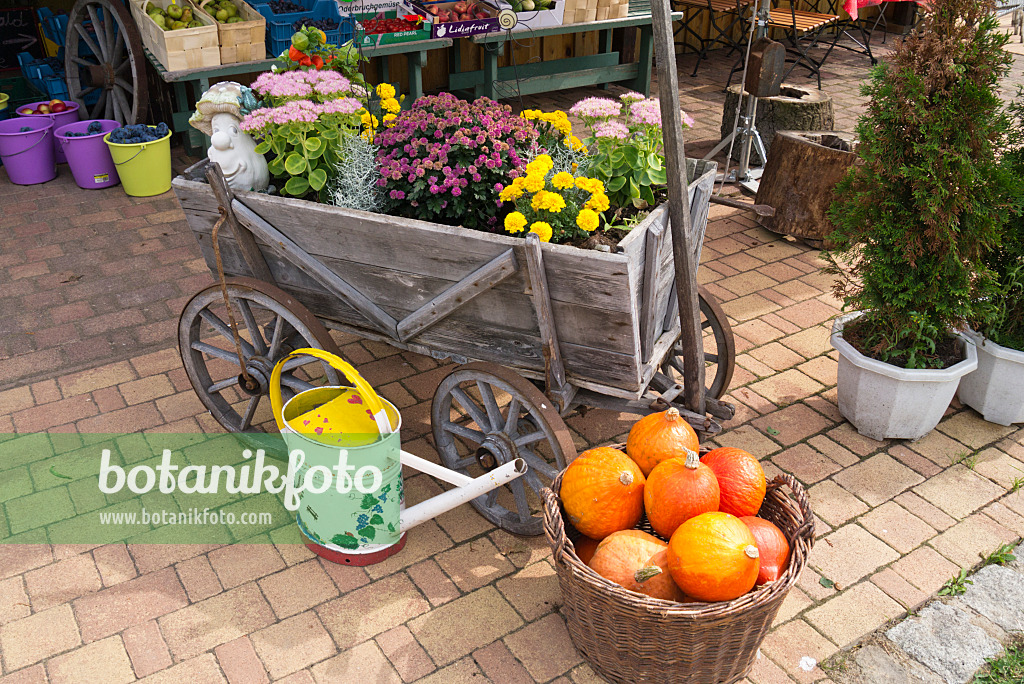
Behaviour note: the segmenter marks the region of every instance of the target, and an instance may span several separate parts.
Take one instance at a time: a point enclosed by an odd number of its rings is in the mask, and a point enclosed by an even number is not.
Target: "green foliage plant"
[[[973,585],[973,581],[968,578],[968,571],[962,568],[958,573],[954,574],[938,591],[938,596],[956,596],[964,594],[967,589],[967,585]]]
[[[1011,61],[1004,48],[1008,36],[997,31],[993,0],[935,0],[929,4],[921,30],[899,44],[887,60],[874,69],[862,92],[871,97],[866,113],[857,124],[859,161],[839,184],[829,217],[836,226],[828,271],[838,276],[833,291],[846,305],[865,314],[847,325],[844,334],[863,354],[904,368],[934,368],[944,366],[936,348],[952,331],[985,314],[983,301],[995,290],[995,278],[982,257],[998,245],[1005,220],[1008,174],[997,158],[1010,124],[996,90]]]

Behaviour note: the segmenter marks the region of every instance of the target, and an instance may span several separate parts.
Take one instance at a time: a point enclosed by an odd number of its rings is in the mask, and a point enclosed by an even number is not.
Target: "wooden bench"
[[[185,133],[185,152],[191,155],[198,153],[205,154],[205,150],[209,145],[209,138],[187,124],[192,112],[191,102],[198,101],[211,84],[240,75],[270,70],[275,63],[274,58],[206,68],[167,72],[147,49],[145,55],[163,81],[173,86],[174,102],[171,125],[172,131]],[[409,85],[406,103],[410,104],[423,94],[422,71],[429,51],[451,47],[453,43],[452,39],[445,38],[422,41],[417,41],[362,49],[363,54],[368,57],[385,57],[390,55],[405,54],[408,62]],[[383,65],[382,81],[388,81],[386,60],[381,60]]]

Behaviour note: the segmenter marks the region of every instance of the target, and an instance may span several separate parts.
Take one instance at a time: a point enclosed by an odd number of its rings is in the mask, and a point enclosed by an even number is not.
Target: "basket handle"
[[[808,544],[808,551],[813,545],[815,534],[814,518],[807,493],[803,486],[789,473],[779,473],[767,486],[769,490],[776,489],[786,485],[789,489],[801,513],[804,522],[795,531],[795,537],[804,537]]]
[[[544,519],[547,524],[544,525],[545,532],[553,551],[555,561],[561,563],[565,554],[565,542],[571,543],[566,534],[557,496],[554,490],[556,488],[560,489],[561,479],[560,473],[550,487],[542,489],[541,495],[546,513]]]
[[[276,364],[272,373],[269,390],[273,414],[278,427],[281,431],[285,428],[280,378],[285,362],[296,357],[309,356],[328,363],[332,368],[342,372],[349,381],[364,395],[368,408],[372,413],[382,434],[389,434],[393,431],[382,401],[374,389],[358,372],[352,365],[330,352],[313,348],[301,348],[292,352]]]

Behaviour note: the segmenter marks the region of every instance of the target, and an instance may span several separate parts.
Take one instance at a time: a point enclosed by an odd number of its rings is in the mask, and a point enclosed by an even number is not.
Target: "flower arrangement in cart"
[[[260,75],[251,86],[261,104],[247,113],[239,126],[259,142],[255,151],[266,156],[276,191],[280,194],[345,207],[520,237],[535,233],[542,241],[590,246],[599,233],[620,237],[642,215],[665,197],[666,178],[659,101],[629,92],[616,99],[587,97],[566,111],[525,110],[517,115],[510,106],[482,97],[470,103],[446,92],[407,102],[391,84],[368,85],[359,74],[359,52],[324,44],[319,29],[305,28],[294,35],[291,48],[279,60],[284,66]],[[575,135],[571,116],[583,122],[580,133]],[[685,126],[693,121],[684,114]]]

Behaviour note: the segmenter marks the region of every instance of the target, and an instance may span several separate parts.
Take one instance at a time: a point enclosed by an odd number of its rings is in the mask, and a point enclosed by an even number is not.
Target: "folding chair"
[[[842,32],[837,30],[823,55],[816,57],[809,52],[818,47],[820,38],[825,30],[831,26],[838,26],[839,15],[799,10],[792,6],[786,7],[770,7],[767,28],[783,30],[786,35],[786,52],[793,57],[786,60],[790,65],[783,75],[784,80],[798,65],[806,68],[817,77],[818,89],[821,89],[821,68],[834,48]],[[742,58],[732,69],[725,88],[728,88],[734,74],[743,69]]]
[[[701,61],[707,58],[709,49],[717,44],[721,44],[729,48],[727,58],[735,52],[742,52],[745,44],[742,31],[739,40],[733,37],[735,27],[743,25],[743,15],[753,0],[673,0],[673,9],[686,12],[680,26],[675,32],[677,45],[686,47],[686,40],[677,40],[681,33],[693,37],[700,45],[692,76],[696,76]],[[705,37],[703,33],[699,33],[690,26],[690,22],[705,12],[709,15],[708,25],[709,37]],[[724,25],[718,19],[729,22]]]

